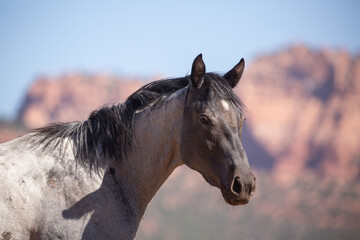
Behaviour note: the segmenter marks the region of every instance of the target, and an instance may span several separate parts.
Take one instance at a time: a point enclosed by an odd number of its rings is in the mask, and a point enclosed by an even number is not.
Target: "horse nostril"
[[[252,185],[249,185],[248,190],[247,194],[248,192],[248,195],[251,195],[252,189]]]
[[[242,189],[242,185],[240,181],[240,178],[238,177],[237,176],[234,180],[232,188],[232,191],[238,195],[241,193]]]

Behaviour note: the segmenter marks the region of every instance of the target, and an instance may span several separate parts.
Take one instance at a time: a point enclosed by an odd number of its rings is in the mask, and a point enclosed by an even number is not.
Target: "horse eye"
[[[201,115],[199,119],[202,124],[207,124],[209,121],[208,117],[204,116],[206,115]]]

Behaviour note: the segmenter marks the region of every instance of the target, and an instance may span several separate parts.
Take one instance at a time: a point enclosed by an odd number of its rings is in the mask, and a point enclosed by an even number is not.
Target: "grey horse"
[[[241,142],[241,132],[244,121],[243,104],[232,90],[240,80],[244,69],[243,59],[223,76],[213,73],[206,73],[201,53],[192,64],[191,75],[181,78],[154,81],[144,86],[128,97],[124,103],[108,107],[104,107],[92,112],[86,121],[50,124],[21,137],[0,145],[0,174],[1,178],[0,219],[0,235],[9,239],[134,239],[140,222],[149,203],[158,190],[175,168],[183,164],[199,172],[208,183],[220,189],[224,200],[230,205],[240,205],[248,203],[255,190],[256,180],[250,168],[246,154]]]

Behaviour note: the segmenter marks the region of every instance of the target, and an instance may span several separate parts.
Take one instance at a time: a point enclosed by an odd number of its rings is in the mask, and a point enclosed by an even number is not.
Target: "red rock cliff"
[[[346,51],[320,50],[313,50],[304,46],[293,46],[293,47],[260,57],[246,67],[245,74],[236,90],[247,106],[247,126],[244,136],[249,157],[251,163],[273,169],[280,182],[286,182],[299,176],[304,168],[314,169],[323,174],[337,177],[340,182],[359,177],[360,157],[360,57],[351,57]],[[55,121],[69,121],[86,119],[90,112],[106,104],[113,104],[121,101],[145,83],[138,80],[125,80],[109,75],[100,75],[69,74],[56,78],[40,78],[35,81],[28,92],[19,115],[20,119],[30,128],[39,127],[47,123]],[[264,161],[273,161],[268,164]]]

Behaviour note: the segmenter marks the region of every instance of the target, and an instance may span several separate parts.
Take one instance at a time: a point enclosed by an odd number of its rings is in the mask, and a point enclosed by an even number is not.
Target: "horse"
[[[256,179],[250,168],[246,153],[241,142],[241,132],[244,122],[244,105],[232,89],[238,84],[244,70],[245,63],[243,59],[223,76],[216,73],[207,73],[201,53],[193,61],[190,75],[180,78],[158,80],[145,85],[128,97],[125,102],[111,106],[106,106],[92,112],[87,120],[63,123],[54,123],[35,130],[21,137],[0,145],[1,202],[0,207],[0,233],[3,239],[134,239],[140,222],[149,203],[158,190],[175,168],[183,164],[200,173],[209,184],[218,188],[226,202],[231,205],[242,205],[248,203],[256,188]]]

